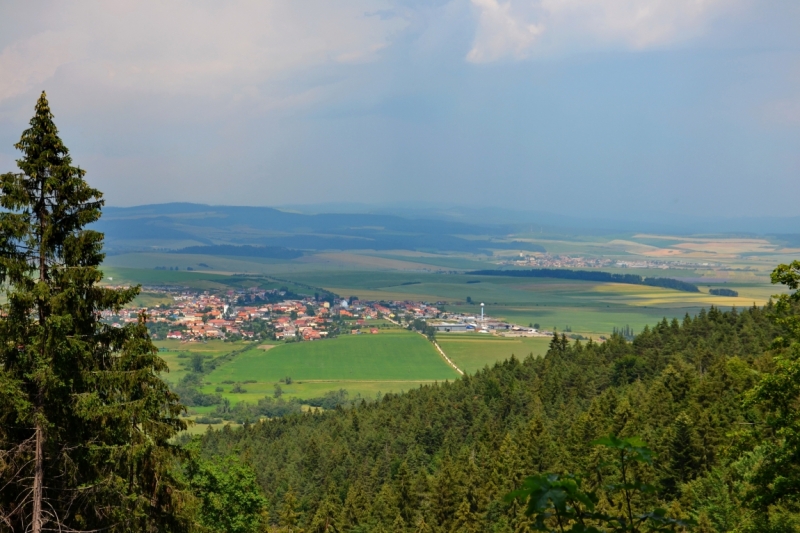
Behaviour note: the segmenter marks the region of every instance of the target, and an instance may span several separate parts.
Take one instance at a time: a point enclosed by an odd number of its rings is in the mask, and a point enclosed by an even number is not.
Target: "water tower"
[[[480,304],[481,308],[481,324],[485,323],[484,322],[484,308],[485,304],[483,303]]]

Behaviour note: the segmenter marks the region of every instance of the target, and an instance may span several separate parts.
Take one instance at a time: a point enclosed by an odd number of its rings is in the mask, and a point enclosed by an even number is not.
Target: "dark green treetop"
[[[781,284],[793,292],[777,295],[773,320],[784,327],[784,334],[773,341],[773,370],[764,374],[754,389],[749,392],[745,405],[758,408],[764,415],[764,424],[754,424],[749,436],[756,445],[750,455],[754,465],[750,477],[751,486],[747,499],[762,514],[758,519],[767,524],[775,520],[771,509],[783,505],[795,509],[800,503],[800,316],[797,311],[800,295],[800,262],[796,260],[790,263],[778,265],[771,275],[773,284]]]
[[[117,289],[100,286],[103,234],[85,228],[101,217],[102,194],[84,181],[85,171],[73,165],[68,151],[59,137],[45,93],[41,94],[29,127],[15,146],[23,153],[17,163],[21,172],[0,174],[0,282],[4,298],[0,320],[0,521],[15,531],[69,530],[142,531],[177,531],[189,526],[179,515],[182,493],[170,474],[175,451],[167,441],[186,425],[177,417],[183,408],[158,375],[167,369],[147,333],[142,315],[137,323],[115,329],[99,321],[102,310],[118,310],[138,295],[139,287]]]

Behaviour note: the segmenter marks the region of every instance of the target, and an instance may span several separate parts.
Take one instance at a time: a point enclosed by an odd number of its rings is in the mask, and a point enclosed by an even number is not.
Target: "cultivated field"
[[[275,385],[283,378],[292,377],[293,384],[289,385],[280,384],[285,394],[302,398],[318,397],[331,390],[346,389],[351,395],[360,394],[364,397],[373,397],[378,391],[383,393],[410,389],[424,382],[451,380],[459,375],[448,366],[430,343],[420,335],[399,330],[383,330],[378,334],[345,335],[335,339],[310,342],[282,344],[268,350],[255,347],[238,355],[206,376],[205,392],[214,392],[218,386],[223,388],[223,396],[234,402],[244,400],[253,401],[273,394]],[[240,383],[247,393],[230,393],[234,383]]]
[[[205,342],[182,342],[178,340],[162,340],[153,342],[160,350],[159,355],[169,365],[169,372],[163,376],[166,381],[175,384],[186,374],[191,355],[200,354],[204,356],[204,360],[208,361],[231,352],[253,345],[247,342],[224,342],[220,340],[209,340]]]
[[[530,355],[537,357],[544,355],[547,351],[551,338],[538,337],[526,338],[507,338],[475,333],[466,333],[462,334],[437,334],[437,341],[447,355],[460,369],[469,374],[473,374],[477,371],[509,358],[513,355],[521,360]]]

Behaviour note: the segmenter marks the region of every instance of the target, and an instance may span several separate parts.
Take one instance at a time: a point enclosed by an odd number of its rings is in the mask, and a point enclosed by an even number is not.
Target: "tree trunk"
[[[32,533],[41,533],[43,525],[42,514],[44,464],[43,449],[44,439],[41,417],[42,403],[42,392],[40,383],[39,387],[37,417],[35,423],[35,449],[33,491]],[[39,222],[39,282],[46,282],[46,258],[44,242],[44,228],[45,224],[44,207],[45,188],[43,182],[40,189],[39,209],[37,211]],[[39,300],[38,307],[40,328],[45,325],[44,307]],[[44,351],[45,342],[42,338],[42,350]]]
[[[43,468],[43,429],[38,419],[35,426],[35,460],[33,486],[33,502],[32,525],[32,533],[41,533],[42,529],[42,517],[43,479],[44,475]]]

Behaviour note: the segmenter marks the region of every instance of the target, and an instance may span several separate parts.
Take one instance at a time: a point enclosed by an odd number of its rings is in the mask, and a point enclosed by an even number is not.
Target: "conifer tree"
[[[452,459],[447,455],[443,461],[435,481],[433,489],[434,498],[433,505],[433,509],[438,525],[445,527],[449,526],[458,506],[459,498],[457,491],[462,485],[462,480],[453,463]]]
[[[361,483],[358,482],[351,485],[348,490],[344,503],[343,516],[344,525],[349,528],[357,527],[364,519],[367,515],[368,500],[361,487]]]
[[[118,311],[138,294],[139,288],[116,289],[100,287],[103,235],[85,227],[99,219],[103,202],[101,193],[84,182],[85,171],[72,165],[72,159],[57,132],[45,93],[41,94],[29,127],[15,146],[23,155],[17,162],[20,172],[0,174],[0,280],[5,299],[0,316],[0,515],[9,530],[39,533],[44,530],[179,531],[189,526],[177,513],[181,494],[169,470],[175,454],[168,440],[186,425],[177,417],[183,408],[158,375],[168,369],[150,340],[143,315],[138,322],[118,329],[100,323],[99,314],[106,310]]]
[[[430,483],[427,475],[425,471],[419,470],[414,479],[412,489],[412,493],[416,499],[417,503],[417,508],[419,512],[427,513],[430,511],[431,503]]]
[[[533,522],[532,518],[525,513],[526,508],[515,500],[510,508],[508,513],[511,518],[510,525],[514,533],[528,533],[532,530]]]
[[[400,514],[398,514],[395,519],[392,526],[392,531],[395,533],[403,533],[406,529],[406,523]]]
[[[455,533],[476,533],[480,530],[477,517],[472,511],[471,506],[467,498],[464,498],[458,507],[455,515],[451,531]]]
[[[751,483],[755,486],[748,495],[749,502],[760,514],[759,519],[766,524],[776,520],[770,516],[771,507],[778,505],[797,505],[800,500],[800,405],[800,314],[797,309],[800,302],[800,261],[795,260],[791,264],[780,264],[771,275],[772,282],[785,285],[792,293],[778,295],[773,320],[784,329],[784,336],[776,338],[773,344],[777,353],[773,356],[774,372],[766,374],[748,395],[747,404],[763,410],[770,432],[758,434],[759,428],[753,428],[753,436],[764,440],[760,447],[763,457],[754,469]]]
[[[420,516],[416,524],[414,531],[416,533],[432,533],[433,530],[429,524],[425,520],[424,516]]]
[[[407,463],[404,461],[399,467],[396,478],[397,490],[397,501],[401,517],[405,523],[410,523],[413,519],[413,514],[414,510],[417,506],[416,496],[413,492],[412,478],[408,470]]]
[[[335,491],[335,486],[331,484],[328,489],[328,493],[319,506],[311,522],[310,531],[314,533],[338,533],[342,531],[341,524],[341,518],[342,512],[341,501]]]
[[[372,517],[374,522],[388,527],[399,513],[399,508],[397,502],[397,497],[390,483],[384,483],[374,500],[372,507]]]
[[[284,496],[282,508],[280,514],[280,523],[290,533],[298,531],[299,514],[297,511],[297,500],[293,490],[290,486]]]
[[[493,458],[493,468],[492,479],[493,485],[492,496],[496,496],[503,495],[517,488],[525,473],[523,464],[525,457],[521,454],[518,446],[510,433],[506,433],[497,454]],[[523,441],[523,445],[528,443]]]
[[[191,486],[200,502],[197,514],[200,523],[212,531],[224,531],[228,533],[253,533],[269,520],[266,511],[266,501],[261,494],[254,470],[234,456],[229,456],[222,459],[212,461],[197,459],[190,461],[186,468]]]

